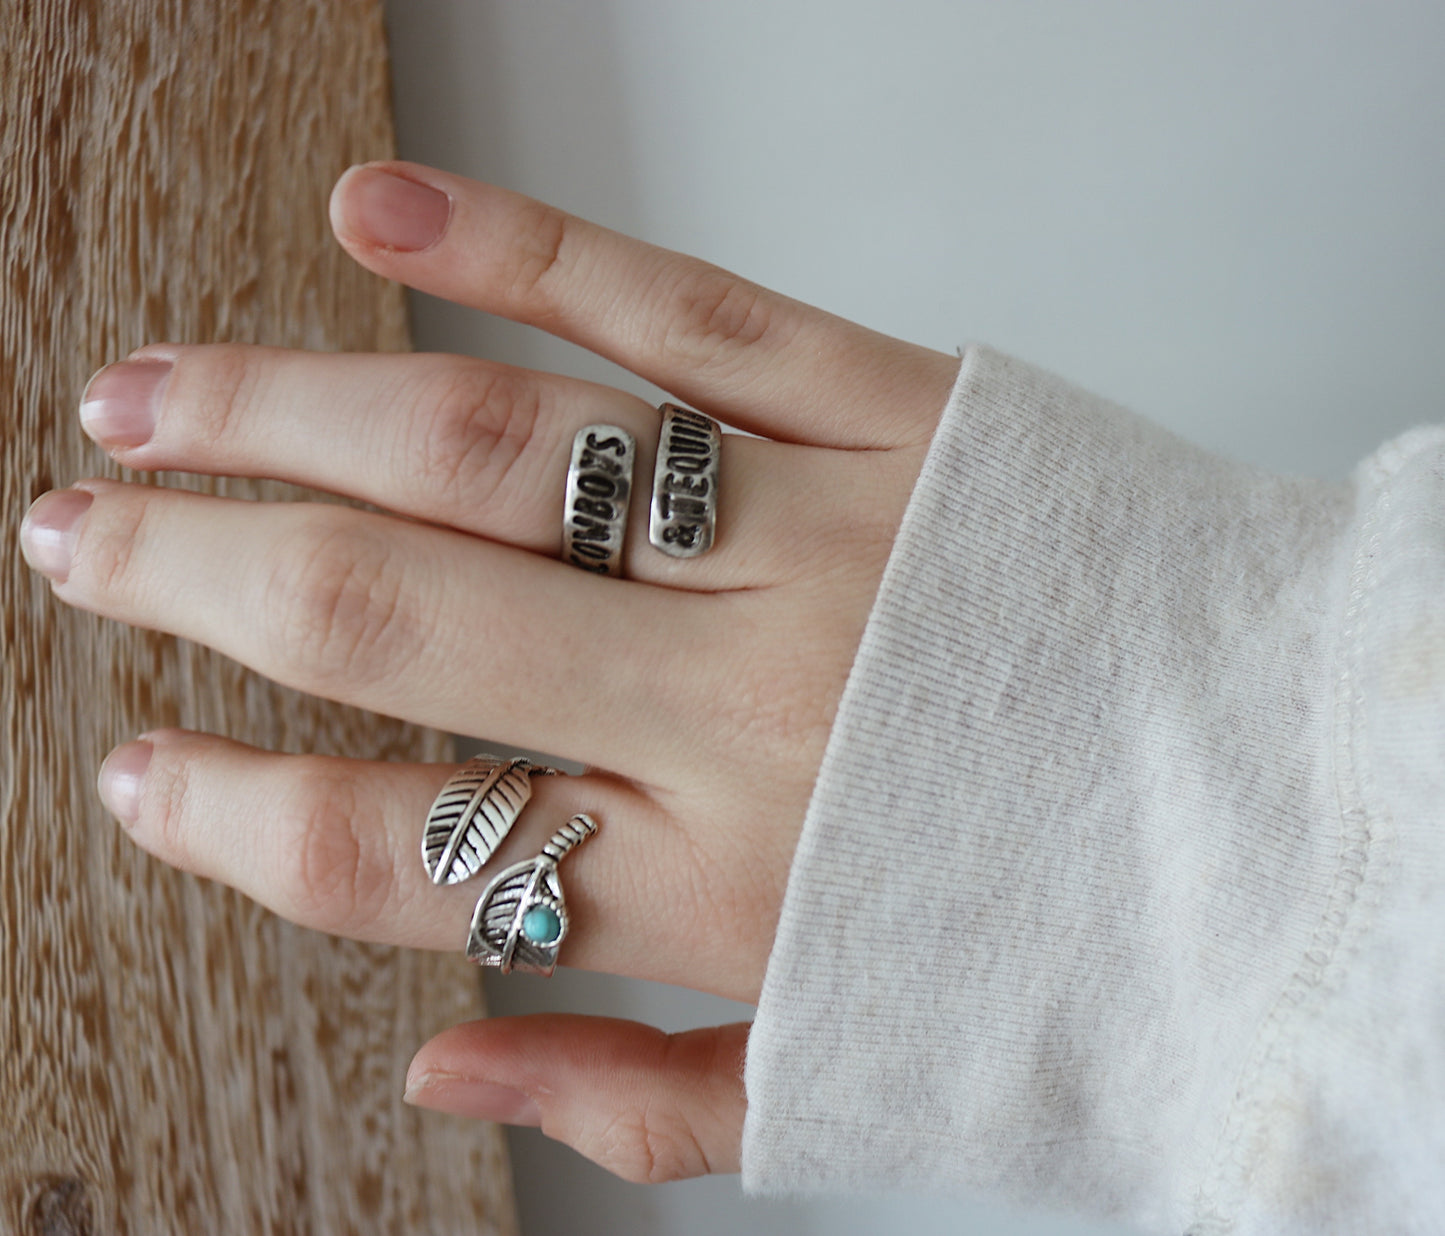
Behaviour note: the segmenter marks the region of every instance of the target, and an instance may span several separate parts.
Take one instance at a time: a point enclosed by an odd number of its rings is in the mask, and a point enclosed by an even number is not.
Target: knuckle
[[[815,532],[808,547],[811,560],[805,565],[813,577],[814,588],[842,597],[871,597],[876,591],[896,539],[899,517],[891,512],[871,509],[870,504],[859,502],[857,511],[849,511],[847,520],[838,520]],[[835,642],[862,637],[861,621],[844,625],[845,616],[854,611],[834,607],[830,619]],[[855,618],[867,618],[865,612]]]
[[[381,536],[356,520],[354,512],[320,508],[293,532],[291,542],[280,545],[263,596],[263,611],[271,662],[293,683],[311,686],[321,692],[388,680],[407,659],[415,642],[415,631],[403,602],[402,565]]]
[[[563,211],[541,202],[529,201],[521,209],[517,230],[518,239],[511,251],[507,273],[507,298],[519,306],[534,320],[543,321],[559,312],[560,300],[552,292],[553,276],[564,268],[575,220]]]
[[[294,921],[335,934],[369,936],[392,897],[394,871],[389,851],[376,840],[385,833],[372,805],[362,800],[354,781],[328,768],[325,761],[309,759],[284,793],[277,814],[280,842],[277,848],[276,908]]]
[[[139,566],[154,530],[156,491],[137,486],[123,490],[110,490],[97,493],[92,508],[83,522],[71,578],[83,572],[90,590],[106,598],[119,599],[135,592],[140,588]]]
[[[402,484],[413,484],[419,476],[439,504],[447,507],[484,505],[497,495],[533,440],[541,417],[541,396],[536,384],[513,370],[468,363],[432,380],[418,393],[418,414],[408,419],[409,441],[399,460]]]
[[[189,824],[194,797],[193,765],[190,760],[165,758],[163,747],[157,747],[147,768],[141,816],[134,831],[145,836],[147,849],[177,866],[187,869],[193,864],[187,840],[194,834]]]
[[[608,1170],[631,1183],[660,1184],[708,1174],[710,1170],[707,1157],[686,1119],[672,1104],[650,1103],[642,1107],[619,1115],[606,1126],[599,1138],[596,1158]]]
[[[666,333],[662,343],[668,353],[677,355],[699,368],[731,363],[739,353],[776,335],[775,298],[760,287],[716,267],[688,266],[667,294],[668,311],[662,315]]]
[[[184,381],[170,383],[166,393],[184,398],[190,393],[183,423],[189,428],[189,436],[208,446],[230,440],[241,430],[244,410],[254,405],[258,371],[255,361],[257,347],[241,344],[213,344],[183,350],[177,358],[178,374]]]
[[[836,670],[820,657],[818,664],[789,654],[792,642],[758,640],[757,647],[771,650],[756,652],[746,663],[746,669],[734,678],[721,706],[729,729],[745,749],[820,752],[831,728],[837,697],[847,673],[847,664]],[[811,637],[820,646],[826,646],[816,633]]]

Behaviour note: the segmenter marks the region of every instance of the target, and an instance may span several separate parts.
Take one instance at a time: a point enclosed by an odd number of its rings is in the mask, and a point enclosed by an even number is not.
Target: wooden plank
[[[148,340],[245,340],[324,349],[403,349],[408,343],[400,291],[353,267],[330,238],[324,218],[329,186],[347,164],[392,153],[381,5],[368,0],[2,0],[0,13],[0,470],[7,551],[2,573],[4,746],[0,863],[0,1231],[26,1233],[515,1232],[504,1144],[494,1128],[412,1112],[400,1099],[408,1054],[435,1030],[481,1013],[479,982],[464,960],[345,943],[294,928],[225,889],[171,871],[132,848],[102,808],[92,787],[101,757],[113,744],[149,727],[176,724],[222,732],[265,746],[400,758],[447,759],[443,737],[287,692],[198,647],[105,622],[57,604],[13,549],[20,516],[34,495],[85,475],[118,472],[80,433],[75,408],[90,371]],[[279,485],[169,477],[165,481],[241,496],[297,496]]]

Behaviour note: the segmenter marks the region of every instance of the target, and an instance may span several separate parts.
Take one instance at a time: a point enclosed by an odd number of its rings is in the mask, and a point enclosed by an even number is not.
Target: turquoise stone
[[[544,906],[537,906],[528,911],[523,917],[521,928],[523,935],[531,942],[537,944],[549,944],[557,940],[561,933],[561,922],[557,913],[551,908]]]

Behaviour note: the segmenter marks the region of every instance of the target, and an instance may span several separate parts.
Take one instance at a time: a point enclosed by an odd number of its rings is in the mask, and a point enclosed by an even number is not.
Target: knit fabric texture
[[[969,349],[899,534],[847,686],[800,840],[749,1047],[743,1185],[757,1193],[902,1189],[987,1198],[1174,1233],[1445,1232],[1445,431],[1420,429],[1380,450],[1347,484],[1279,477],[1210,454],[1128,412],[985,347]]]

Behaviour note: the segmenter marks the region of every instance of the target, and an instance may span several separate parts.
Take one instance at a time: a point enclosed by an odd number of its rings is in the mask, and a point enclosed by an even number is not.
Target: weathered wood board
[[[14,536],[28,502],[47,488],[115,469],[81,434],[74,409],[89,372],[148,340],[246,340],[323,349],[402,349],[407,344],[402,293],[354,267],[331,241],[324,218],[329,185],[348,163],[392,153],[384,36],[377,0],[0,0],[0,441],[3,445],[3,801],[0,846],[0,1229],[7,1233],[506,1233],[516,1231],[503,1143],[495,1129],[413,1111],[400,1101],[406,1060],[430,1033],[481,1012],[476,974],[463,960],[354,945],[294,928],[225,889],[168,870],[130,845],[98,802],[93,777],[106,750],[143,729],[172,724],[219,731],[265,746],[403,758],[446,759],[444,738],[287,692],[202,649],[67,610],[22,563]],[[277,485],[164,478],[238,496],[295,496]]]

